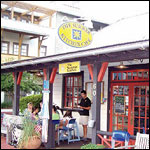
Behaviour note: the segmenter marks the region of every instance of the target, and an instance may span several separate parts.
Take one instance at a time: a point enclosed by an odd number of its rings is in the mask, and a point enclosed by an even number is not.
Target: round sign
[[[59,38],[66,44],[73,47],[80,48],[85,47],[91,44],[92,40],[92,35],[88,28],[79,23],[75,22],[68,22],[63,24],[59,27],[58,32]]]

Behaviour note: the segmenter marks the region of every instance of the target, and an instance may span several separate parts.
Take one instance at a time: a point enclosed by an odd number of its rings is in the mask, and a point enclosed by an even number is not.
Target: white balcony
[[[54,30],[48,27],[43,26],[30,23],[27,23],[19,21],[8,19],[1,18],[1,28],[4,29],[12,31],[27,33],[37,35],[47,36],[52,34],[52,30]]]

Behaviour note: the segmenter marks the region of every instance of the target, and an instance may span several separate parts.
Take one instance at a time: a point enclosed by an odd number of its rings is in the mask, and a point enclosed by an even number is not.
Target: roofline
[[[44,57],[36,58],[25,60],[18,61],[6,63],[1,64],[1,70],[6,69],[18,67],[23,66],[38,64],[43,63],[54,62],[58,62],[69,59],[85,57],[92,56],[94,56],[102,54],[110,53],[114,52],[118,52],[132,50],[143,48],[145,48],[144,49],[149,47],[149,40],[142,40],[144,41],[139,41],[127,43],[120,44],[109,46],[103,47],[99,47],[85,50],[81,50],[79,51],[66,53],[55,55]]]

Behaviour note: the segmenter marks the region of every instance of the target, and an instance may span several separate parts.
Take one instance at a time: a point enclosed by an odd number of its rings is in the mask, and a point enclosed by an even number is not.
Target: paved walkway
[[[65,142],[61,142],[59,147],[57,144],[55,149],[80,149],[81,146],[85,144],[87,144],[91,141],[85,142],[87,143],[80,141],[81,142],[76,142],[68,144],[68,143],[66,140]],[[6,143],[6,137],[2,136],[1,137],[1,149],[18,149],[13,147],[15,146],[11,146],[7,144]],[[46,149],[43,147],[39,148],[42,149]]]
[[[1,149],[17,149],[15,148],[14,147],[7,144],[6,143],[6,137],[2,136],[1,137]]]

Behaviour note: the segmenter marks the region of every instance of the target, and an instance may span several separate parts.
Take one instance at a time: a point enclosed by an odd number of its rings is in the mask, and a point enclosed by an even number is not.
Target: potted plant
[[[90,143],[82,146],[81,147],[80,149],[104,149],[106,147],[103,145],[98,145]]]
[[[35,131],[35,126],[37,125],[35,121],[28,117],[24,117],[23,120],[23,130],[22,135],[19,141],[18,148],[21,149],[38,149],[40,147],[41,143],[41,134],[36,132]]]

